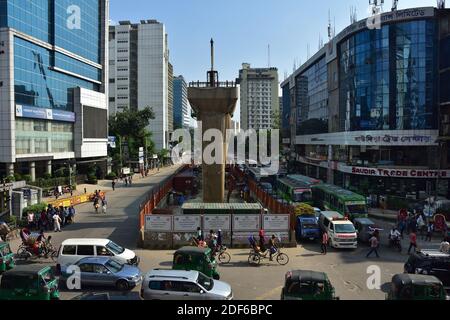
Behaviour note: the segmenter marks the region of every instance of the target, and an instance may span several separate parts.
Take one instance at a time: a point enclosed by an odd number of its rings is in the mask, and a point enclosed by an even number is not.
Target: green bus
[[[336,211],[345,216],[346,214],[352,220],[356,218],[368,218],[368,208],[366,198],[363,196],[337,186],[326,184],[321,184],[319,185],[312,186],[312,194],[314,205],[324,210],[331,211]]]
[[[311,186],[288,177],[277,179],[276,186],[277,194],[283,199],[291,203],[302,203],[313,204],[312,199]]]

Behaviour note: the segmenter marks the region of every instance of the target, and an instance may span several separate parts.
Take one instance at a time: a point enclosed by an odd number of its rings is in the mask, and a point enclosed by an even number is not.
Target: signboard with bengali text
[[[167,232],[171,232],[172,230],[172,224],[173,216],[167,215],[146,215],[145,218],[145,229],[146,231]]]
[[[204,216],[203,217],[203,229],[207,231],[212,230],[218,231],[217,230],[227,231],[231,230],[231,215],[206,215]]]
[[[234,215],[233,218],[233,231],[259,231],[261,228],[261,222],[260,220],[261,216],[259,215]]]
[[[195,232],[199,226],[200,228],[201,226],[201,216],[199,215],[176,215],[174,217],[173,230],[176,232]]]

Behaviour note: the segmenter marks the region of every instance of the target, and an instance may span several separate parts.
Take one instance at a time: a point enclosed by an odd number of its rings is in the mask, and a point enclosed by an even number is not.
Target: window
[[[76,246],[68,245],[64,246],[63,249],[62,254],[65,255],[75,255],[76,253]]]
[[[115,102],[115,97],[110,97],[109,100],[109,102]]]
[[[104,266],[99,264],[95,264],[94,266],[93,264],[93,272],[99,274],[104,274],[108,273],[108,271]]]
[[[110,78],[109,81],[109,83],[115,83],[115,79],[114,78]]]
[[[182,284],[183,292],[198,293],[200,293],[201,289],[197,284],[189,282],[182,282]]]
[[[150,281],[149,284],[149,288],[152,290],[159,290],[157,291],[163,290],[164,286],[163,287],[163,282],[161,281]]]
[[[79,267],[81,272],[89,273],[93,273],[94,271],[94,265],[90,264],[81,264]]]
[[[96,248],[97,256],[113,256],[113,254],[108,250],[104,247],[102,246],[97,246]]]
[[[94,254],[94,246],[90,245],[80,245],[78,246],[77,255],[84,256],[93,256]]]

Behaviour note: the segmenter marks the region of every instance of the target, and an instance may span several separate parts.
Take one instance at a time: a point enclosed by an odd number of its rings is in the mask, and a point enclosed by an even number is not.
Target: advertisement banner
[[[263,230],[280,231],[288,231],[290,227],[289,221],[289,215],[264,215],[263,218]]]
[[[233,231],[258,231],[262,228],[261,227],[260,215],[234,215],[233,218]]]
[[[181,215],[183,216],[174,216],[173,230],[176,232],[194,232],[198,229],[197,228],[201,227],[201,216],[199,215],[191,215],[187,216]]]
[[[231,215],[205,215],[203,218],[203,229],[207,232],[209,232],[209,230],[215,230],[230,231],[231,229]]]
[[[145,218],[145,230],[147,231],[164,232],[171,232],[172,230],[172,221],[173,217],[172,216],[162,215],[146,215]]]
[[[16,116],[19,117],[49,120],[53,120],[65,122],[75,122],[75,113],[71,112],[53,109],[48,109],[40,108],[24,105],[16,105]]]

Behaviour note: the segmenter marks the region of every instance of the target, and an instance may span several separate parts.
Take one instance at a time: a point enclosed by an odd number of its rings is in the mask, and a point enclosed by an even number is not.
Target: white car
[[[233,293],[230,285],[222,281],[214,280],[197,271],[169,270],[156,269],[149,272],[145,277],[142,284],[141,293],[141,298],[145,300],[233,300]]]
[[[87,257],[114,257],[123,263],[136,266],[139,264],[139,257],[134,252],[119,245],[107,239],[68,239],[63,242],[58,251],[57,269],[61,271],[61,267],[74,264],[80,260]]]

